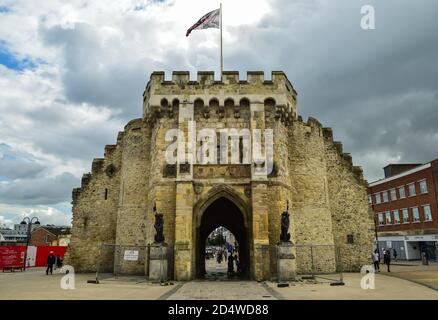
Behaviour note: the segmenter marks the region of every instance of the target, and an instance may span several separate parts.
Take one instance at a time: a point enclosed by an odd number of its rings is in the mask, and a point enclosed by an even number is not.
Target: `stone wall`
[[[331,130],[324,128],[312,117],[305,124],[297,114],[297,94],[283,72],[273,72],[270,80],[265,80],[263,72],[248,72],[245,81],[235,72],[223,72],[223,81],[215,81],[212,72],[198,72],[196,81],[190,81],[188,72],[173,72],[171,81],[167,81],[163,72],[153,72],[143,95],[143,118],[130,121],[118,136],[117,145],[105,147],[105,159],[94,159],[91,174],[84,175],[81,188],[73,190],[73,233],[68,257],[78,271],[94,271],[99,261],[109,269],[115,263],[107,252],[99,252],[101,244],[133,245],[144,248],[155,241],[153,205],[164,215],[164,236],[169,249],[169,276],[179,280],[188,280],[195,277],[197,253],[197,225],[204,205],[220,190],[244,212],[248,230],[251,277],[258,280],[275,278],[277,269],[276,248],[280,234],[280,217],[289,201],[291,241],[297,246],[296,268],[298,273],[314,272],[323,273],[336,271],[339,266],[339,254],[344,270],[356,270],[359,265],[368,262],[372,240],[372,217],[369,210],[364,182],[359,168],[352,166],[350,156],[342,154],[341,145],[333,142]],[[180,129],[188,138],[189,124],[193,119],[198,129],[211,128],[218,132],[223,129],[272,129],[274,134],[274,169],[268,175],[254,175],[254,164],[215,164],[186,166],[182,163],[168,164],[163,154],[171,142],[164,140],[169,129]],[[146,274],[148,269],[147,249],[142,256],[145,264],[125,262],[119,271],[123,273]],[[349,246],[345,240],[352,233],[355,243]],[[193,140],[199,148],[201,142]]]
[[[123,138],[123,132],[118,135],[118,145],[107,145],[105,148],[104,159],[94,159],[91,173],[84,174],[80,188],[74,189],[72,194],[73,202],[72,235],[66,257],[66,263],[74,266],[76,271],[81,272],[95,272],[100,266],[106,270],[113,269],[111,265],[108,269],[108,263],[99,265],[102,247],[103,244],[114,244],[116,240],[117,214],[119,200],[121,168],[122,161],[121,160],[122,149],[120,145]]]

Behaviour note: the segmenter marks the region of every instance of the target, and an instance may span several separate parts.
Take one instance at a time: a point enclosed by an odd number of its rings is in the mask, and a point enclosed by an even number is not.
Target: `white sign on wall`
[[[124,260],[129,261],[138,261],[139,251],[135,250],[125,250],[124,253]]]
[[[29,267],[34,267],[36,264],[36,256],[37,248],[34,246],[28,246],[27,248],[26,261],[27,259],[26,266]]]
[[[392,248],[392,241],[386,241],[386,244],[388,248]]]

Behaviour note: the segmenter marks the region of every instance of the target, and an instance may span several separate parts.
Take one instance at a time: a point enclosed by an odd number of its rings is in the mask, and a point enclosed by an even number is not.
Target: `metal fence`
[[[371,253],[370,249],[359,245],[328,245],[306,244],[297,244],[293,246],[293,253],[295,257],[296,271],[296,277],[298,281],[303,280],[336,283],[343,282],[343,272],[359,272],[362,266],[371,264]],[[125,279],[128,277],[142,278],[148,280],[151,258],[151,245],[138,246],[128,245],[102,244],[100,250],[100,254],[96,268],[97,279],[104,280],[112,278],[115,279]],[[262,252],[262,260],[265,267],[265,277],[278,280],[279,268],[278,246],[274,245],[266,245],[259,248]],[[162,281],[167,281],[173,273],[173,263],[172,248],[168,248],[158,260],[161,261],[167,260],[167,266],[161,266],[159,269],[162,274],[159,279]]]
[[[96,271],[98,279],[103,280],[111,278],[117,279],[121,277],[126,278],[127,275],[131,276],[147,278],[148,272],[148,260],[150,249],[149,245],[144,246],[126,245],[102,244],[100,250],[100,256],[98,260]]]
[[[293,250],[295,258],[296,268],[296,280],[301,281],[306,280],[310,281],[325,282],[336,284],[343,283],[343,273],[348,272],[359,272],[362,266],[371,264],[371,253],[370,249],[359,245],[329,245],[307,244],[298,244],[293,246]],[[271,277],[280,280],[276,277],[279,273],[278,249],[274,247],[270,246],[271,262]],[[272,269],[276,271],[274,275]]]

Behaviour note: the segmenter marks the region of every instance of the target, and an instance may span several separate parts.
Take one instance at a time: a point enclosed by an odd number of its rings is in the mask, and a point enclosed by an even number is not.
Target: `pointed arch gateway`
[[[225,185],[221,185],[212,188],[207,194],[200,199],[194,207],[193,231],[195,247],[194,253],[195,269],[195,274],[197,278],[203,278],[206,272],[205,265],[205,257],[206,241],[209,234],[218,227],[223,226],[233,233],[239,245],[239,257],[242,270],[242,278],[250,278],[250,265],[251,261],[250,248],[251,229],[249,204],[231,187]]]

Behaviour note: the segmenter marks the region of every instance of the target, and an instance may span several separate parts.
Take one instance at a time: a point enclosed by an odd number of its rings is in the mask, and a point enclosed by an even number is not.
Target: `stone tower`
[[[188,280],[202,275],[204,268],[205,241],[210,232],[219,226],[224,226],[234,234],[239,244],[239,254],[245,272],[250,278],[260,280],[275,277],[276,269],[275,247],[280,237],[280,218],[288,200],[290,215],[290,231],[292,243],[297,246],[296,259],[296,272],[306,272],[311,268],[319,272],[334,272],[341,261],[344,270],[355,270],[367,263],[372,247],[373,221],[361,168],[353,166],[351,155],[343,153],[341,143],[333,141],[332,129],[323,127],[314,117],[304,123],[297,110],[297,93],[283,72],[272,72],[271,80],[265,80],[263,72],[248,72],[246,80],[240,80],[238,72],[223,72],[221,81],[214,81],[214,72],[197,72],[197,81],[190,81],[188,72],[173,72],[171,81],[166,81],[164,72],[153,72],[143,94],[143,116],[128,123],[118,135],[116,144],[105,146],[104,158],[93,160],[91,172],[83,176],[81,187],[73,190],[73,227],[68,261],[79,271],[94,271],[104,260],[109,268],[115,263],[115,257],[103,257],[102,244],[128,245],[143,248],[154,241],[153,203],[164,216],[164,234],[169,250],[169,275],[178,280]],[[197,131],[207,129],[217,133],[227,129],[272,132],[273,145],[271,154],[273,162],[271,170],[258,171],[266,162],[242,161],[242,138],[238,139],[239,151],[238,163],[197,163],[179,159],[175,164],[166,160],[166,151],[174,141],[168,137],[172,129],[178,129],[196,148],[187,148],[186,156],[196,158],[198,149],[203,142],[195,135],[190,137],[191,123],[195,123]],[[132,273],[144,273],[148,263],[145,257],[143,266],[126,264],[121,272]],[[319,248],[318,259],[312,259],[312,268],[306,249],[309,244]],[[266,148],[263,156],[269,157]]]

